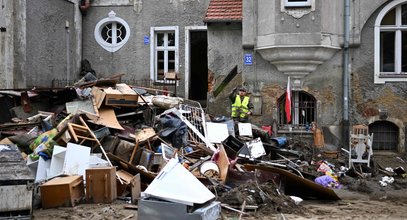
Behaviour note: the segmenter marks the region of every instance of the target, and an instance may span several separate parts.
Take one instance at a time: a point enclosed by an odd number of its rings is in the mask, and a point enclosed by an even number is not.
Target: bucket
[[[215,162],[211,161],[205,161],[200,167],[200,171],[201,175],[206,175],[210,177],[219,176],[220,176],[220,173],[218,165]]]
[[[283,137],[277,137],[270,139],[278,144],[276,145],[279,147],[285,146],[287,143],[287,138]]]

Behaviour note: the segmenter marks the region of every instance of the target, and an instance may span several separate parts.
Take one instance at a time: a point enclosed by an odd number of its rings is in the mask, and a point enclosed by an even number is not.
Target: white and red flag
[[[286,92],[285,109],[286,116],[287,122],[288,123],[292,122],[291,121],[291,90],[290,77],[288,77],[287,87]]]

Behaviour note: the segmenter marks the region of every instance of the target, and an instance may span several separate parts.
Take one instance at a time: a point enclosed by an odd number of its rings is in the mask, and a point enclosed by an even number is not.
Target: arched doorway
[[[383,120],[381,121],[376,121],[369,125],[369,133],[373,133],[374,134],[373,139],[373,150],[395,151],[397,151],[397,148],[399,144],[399,129],[394,123],[387,121]]]

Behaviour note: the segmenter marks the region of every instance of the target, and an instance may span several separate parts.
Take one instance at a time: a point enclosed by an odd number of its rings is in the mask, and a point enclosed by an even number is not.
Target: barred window
[[[292,91],[291,116],[292,119],[290,123],[287,122],[285,111],[285,100],[286,94],[282,95],[278,100],[279,125],[279,129],[284,129],[288,127],[292,127],[295,129],[303,129],[310,128],[312,122],[316,122],[317,108],[317,103],[315,98],[311,95],[303,91]]]

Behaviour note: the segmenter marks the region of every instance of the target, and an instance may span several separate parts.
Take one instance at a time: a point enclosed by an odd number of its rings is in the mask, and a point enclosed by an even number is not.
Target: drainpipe
[[[345,0],[344,3],[344,30],[343,63],[343,142],[345,147],[348,147],[349,143],[349,124],[350,126],[349,119],[349,86],[350,82],[349,77],[349,44],[350,28],[349,30],[350,24],[350,0]]]
[[[86,15],[88,8],[89,10],[90,4],[90,0],[81,0],[79,7],[82,14],[82,15]]]

